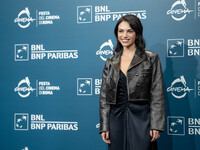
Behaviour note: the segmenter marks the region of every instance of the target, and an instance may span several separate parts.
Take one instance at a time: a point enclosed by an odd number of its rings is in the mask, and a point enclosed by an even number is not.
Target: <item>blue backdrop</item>
[[[200,105],[200,34],[199,30],[200,20],[200,0],[173,0],[169,1],[163,0],[158,1],[154,0],[149,1],[145,0],[112,0],[108,1],[82,0],[71,1],[59,0],[44,0],[26,1],[22,0],[12,1],[1,0],[0,5],[1,16],[0,29],[1,56],[0,63],[1,70],[0,79],[0,98],[0,112],[2,116],[0,120],[0,150],[100,150],[107,149],[107,145],[102,141],[101,137],[98,133],[99,127],[99,94],[101,83],[101,77],[104,64],[106,59],[111,56],[116,42],[114,35],[114,27],[117,21],[122,15],[129,14],[136,14],[141,20],[144,27],[144,36],[146,40],[146,48],[159,54],[161,60],[164,76],[166,95],[166,130],[158,141],[160,149],[165,150],[200,150],[200,115],[199,111]]]

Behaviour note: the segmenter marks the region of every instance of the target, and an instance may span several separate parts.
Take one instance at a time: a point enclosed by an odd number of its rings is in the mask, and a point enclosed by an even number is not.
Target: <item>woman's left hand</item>
[[[152,137],[151,142],[153,142],[159,138],[160,136],[160,131],[156,130],[150,130],[150,136]]]

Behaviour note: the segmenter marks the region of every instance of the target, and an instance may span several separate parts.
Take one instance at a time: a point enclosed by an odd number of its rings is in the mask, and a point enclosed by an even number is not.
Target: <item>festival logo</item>
[[[100,123],[98,123],[97,125],[96,123],[96,128],[99,128],[100,127]]]
[[[29,96],[31,92],[33,92],[35,89],[30,86],[30,82],[28,77],[25,77],[25,79],[22,79],[18,84],[18,86],[13,90],[16,92],[18,92],[18,95],[23,98],[25,98]]]
[[[113,44],[110,38],[108,41],[103,43],[100,47],[100,48],[96,53],[97,56],[98,54],[103,61],[104,61],[108,60],[106,59],[113,55]]]
[[[171,93],[175,98],[180,99],[185,97],[187,93],[195,89],[191,89],[186,85],[186,81],[184,77],[185,76],[180,76],[180,78],[175,79],[171,84],[171,86],[167,88],[167,92],[171,92]]]
[[[36,80],[36,82],[34,83],[36,83],[35,87],[37,87],[36,89],[31,87],[29,78],[27,77],[24,78],[26,79],[23,79],[19,82],[17,87],[13,90],[18,93],[19,96],[23,98],[28,98],[26,97],[30,96],[31,92],[37,91],[36,92],[36,97],[43,95],[54,95],[55,91],[60,91],[60,86],[51,85],[51,82],[49,81],[40,81]]]
[[[167,42],[167,57],[184,57],[184,39],[168,39]]]
[[[26,130],[24,131],[28,130],[28,114],[26,113],[15,113],[14,116],[14,130]]]
[[[40,25],[47,25],[54,24],[55,19],[56,20],[60,20],[60,16],[58,15],[53,14],[53,16],[49,10],[42,11],[36,10],[35,15],[36,13],[36,19],[34,19],[30,16],[30,12],[27,6],[24,10],[20,11],[20,12],[17,17],[14,21],[14,22],[18,24],[19,27],[24,28],[28,28],[33,21],[35,21],[35,24],[37,28]]]
[[[170,8],[167,12],[167,15],[171,15],[171,16],[174,20],[179,21],[184,20],[188,14],[190,14],[195,10],[189,10],[191,9],[187,8],[187,5],[185,0],[178,0],[172,4],[171,9]]]
[[[77,9],[77,23],[92,23],[92,6],[78,6]]]
[[[15,61],[28,61],[29,59],[29,45],[27,44],[15,44]]]
[[[167,120],[168,122],[168,135],[185,135],[185,118],[183,117],[172,116],[168,116]]]
[[[26,8],[19,13],[18,16],[14,21],[14,22],[18,24],[18,26],[22,28],[26,28],[30,26],[30,23],[34,21],[36,19],[34,19],[30,16],[30,12],[27,6]]]

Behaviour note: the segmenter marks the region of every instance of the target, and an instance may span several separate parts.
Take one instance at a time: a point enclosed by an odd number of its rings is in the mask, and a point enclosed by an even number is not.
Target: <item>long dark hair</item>
[[[145,51],[145,41],[143,37],[143,28],[142,24],[140,20],[137,16],[131,14],[127,14],[129,15],[122,16],[118,21],[116,25],[114,30],[115,36],[117,40],[117,44],[115,50],[115,52],[119,52],[123,47],[121,43],[119,42],[118,37],[118,27],[120,23],[124,21],[129,23],[130,27],[136,32],[136,37],[135,41],[136,47],[139,51],[140,55],[142,55]]]

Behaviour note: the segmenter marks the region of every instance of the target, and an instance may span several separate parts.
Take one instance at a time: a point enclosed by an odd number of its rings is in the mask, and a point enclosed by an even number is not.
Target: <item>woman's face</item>
[[[136,35],[135,31],[131,28],[128,22],[124,21],[120,23],[118,27],[118,39],[120,43],[121,43],[123,47],[127,47],[128,48],[132,46],[135,46],[135,41]]]

